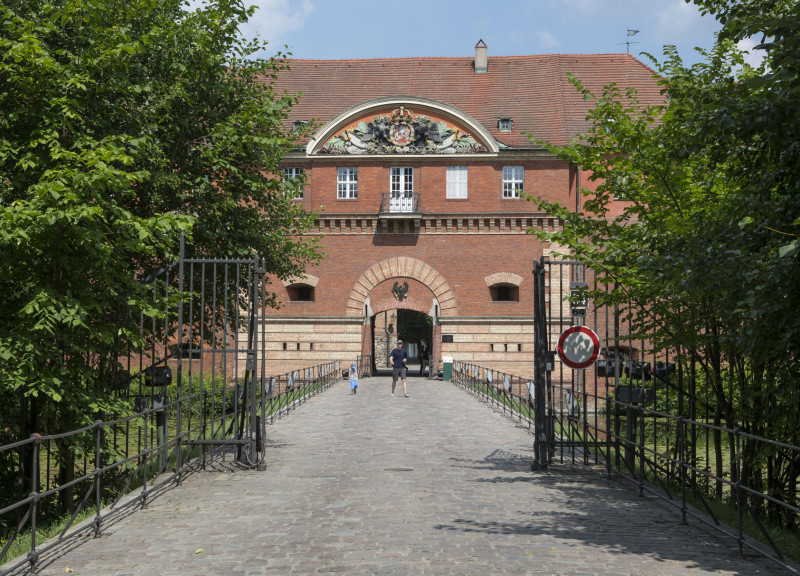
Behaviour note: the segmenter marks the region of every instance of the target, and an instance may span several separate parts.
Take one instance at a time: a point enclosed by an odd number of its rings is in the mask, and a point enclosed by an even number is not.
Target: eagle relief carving
[[[408,282],[403,282],[402,286],[397,282],[395,282],[391,293],[395,296],[398,301],[402,301],[405,298],[408,291]]]

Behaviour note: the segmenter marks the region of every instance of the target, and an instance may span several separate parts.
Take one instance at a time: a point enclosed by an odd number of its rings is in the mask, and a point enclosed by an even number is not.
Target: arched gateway
[[[347,298],[346,317],[359,317],[363,323],[361,334],[361,355],[373,357],[373,365],[378,368],[386,366],[386,357],[393,346],[399,331],[399,310],[413,310],[432,317],[434,321],[431,331],[424,339],[429,350],[433,341],[438,341],[440,334],[440,321],[442,317],[453,317],[458,315],[457,303],[454,291],[441,273],[428,264],[416,258],[401,256],[385,259],[370,266],[355,281]],[[418,342],[409,342],[409,353],[416,354]]]
[[[378,262],[366,270],[355,282],[348,297],[346,308],[346,316],[363,316],[372,314],[365,312],[365,303],[370,299],[368,308],[374,313],[396,308],[407,308],[427,313],[431,310],[430,304],[426,307],[424,300],[410,296],[405,292],[383,294],[371,297],[373,290],[381,284],[391,280],[401,281],[410,279],[415,280],[429,288],[439,307],[438,314],[445,317],[458,315],[457,304],[454,292],[442,274],[426,263],[412,257],[395,257]]]

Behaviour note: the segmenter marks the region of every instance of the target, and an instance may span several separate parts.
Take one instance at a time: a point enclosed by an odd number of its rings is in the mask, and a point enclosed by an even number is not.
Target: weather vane
[[[626,42],[622,43],[618,43],[618,45],[622,45],[622,44],[626,45],[626,51],[629,55],[630,51],[630,45],[633,44],[640,43],[635,41],[630,41],[630,38],[634,36],[639,33],[639,30],[633,30],[627,27],[627,35]]]

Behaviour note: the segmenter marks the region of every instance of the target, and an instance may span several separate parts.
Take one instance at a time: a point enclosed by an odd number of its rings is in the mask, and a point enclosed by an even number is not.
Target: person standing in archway
[[[420,355],[420,371],[419,375],[423,377],[426,366],[429,366],[429,353],[427,348],[424,342],[421,346]]]
[[[408,397],[406,381],[407,373],[407,364],[408,354],[403,348],[403,341],[399,339],[397,341],[396,347],[390,354],[390,359],[393,369],[392,389],[391,396],[394,396],[395,389],[398,377],[401,378],[404,396]]]

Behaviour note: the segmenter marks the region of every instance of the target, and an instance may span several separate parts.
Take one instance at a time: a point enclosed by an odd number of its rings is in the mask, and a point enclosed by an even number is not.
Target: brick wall
[[[306,181],[302,202],[308,210],[323,210],[327,213],[345,213],[376,214],[380,207],[381,195],[390,191],[390,168],[403,166],[414,168],[414,192],[420,195],[422,211],[426,213],[518,213],[535,211],[534,204],[518,199],[503,199],[502,194],[503,166],[520,165],[524,167],[524,192],[550,200],[559,200],[570,206],[574,206],[575,171],[565,162],[551,158],[537,159],[512,157],[502,160],[449,157],[445,159],[398,159],[375,161],[339,156],[319,158],[287,161],[286,166],[300,166],[305,169]],[[446,166],[468,165],[468,195],[466,199],[446,199]],[[358,167],[358,199],[337,199],[337,167]]]
[[[286,164],[304,166],[307,178],[303,201],[307,209],[324,209],[311,233],[321,235],[320,247],[327,257],[306,271],[317,279],[312,302],[291,301],[282,281],[272,284],[283,307],[267,314],[269,349],[276,363],[303,365],[330,360],[351,361],[356,353],[372,353],[378,359],[383,357],[385,312],[404,307],[439,316],[441,334],[453,336],[453,342],[435,342],[433,362],[438,363],[443,355],[520,375],[533,374],[533,264],[550,246],[526,231],[537,228],[554,231],[560,222],[539,211],[532,201],[502,198],[502,166],[524,165],[525,192],[574,206],[576,172],[565,163],[546,155],[530,152],[509,154],[504,157],[449,157],[380,158],[341,156],[297,157]],[[415,218],[386,221],[380,217],[381,195],[389,192],[391,166],[414,167],[414,193],[421,195],[421,213]],[[467,200],[446,199],[446,166],[469,164]],[[358,200],[338,200],[335,194],[338,167],[358,166]],[[511,301],[495,301],[486,277],[516,285]],[[408,291],[402,300],[391,292],[395,283],[408,283]],[[376,317],[374,337],[371,328],[367,312]]]

